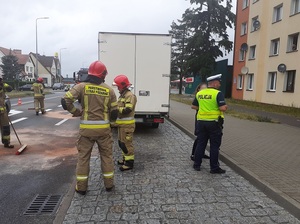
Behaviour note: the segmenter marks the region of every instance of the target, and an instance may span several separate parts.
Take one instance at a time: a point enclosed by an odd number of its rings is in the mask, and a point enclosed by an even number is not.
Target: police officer
[[[118,101],[118,105],[119,111],[118,118],[116,121],[118,128],[118,144],[122,151],[123,158],[117,161],[120,166],[121,164],[120,171],[124,171],[133,169],[134,161],[133,133],[135,129],[135,121],[134,117],[135,113],[135,107],[137,100],[135,95],[128,89],[131,85],[126,75],[119,75],[115,77],[113,85],[117,86],[120,94]]]
[[[39,77],[36,81],[31,88],[34,92],[34,104],[37,117],[39,114],[39,113],[40,108],[43,115],[45,113],[44,102],[44,92],[43,94],[44,89],[43,82],[43,78]]]
[[[76,171],[76,176],[77,182],[75,191],[81,195],[85,195],[87,190],[90,164],[90,159],[92,150],[94,143],[97,143],[101,161],[101,168],[105,187],[107,191],[111,191],[114,186],[114,167],[112,151],[113,143],[110,122],[115,121],[118,115],[116,96],[113,89],[104,83],[107,72],[106,66],[101,61],[94,61],[89,67],[87,79],[83,82],[76,85],[68,91],[62,100],[62,104],[63,108],[73,114],[74,117],[81,117],[79,135],[77,142],[78,155],[78,159]],[[76,108],[73,103],[77,100],[79,100],[81,104],[82,110]]]
[[[5,101],[6,95],[5,93],[7,92],[11,92],[12,91],[12,87],[6,83],[3,82],[3,77],[4,76],[0,75],[0,121],[1,131],[2,143],[3,143],[5,148],[14,148],[14,145],[11,145],[10,142],[10,127],[8,117],[8,113],[6,107]]]
[[[221,85],[221,73],[207,78],[208,88],[199,91],[196,95],[198,102],[199,109],[197,116],[197,124],[198,130],[197,141],[198,141],[195,153],[195,159],[193,167],[195,170],[200,171],[200,168],[208,140],[210,140],[210,173],[215,174],[221,174],[227,172],[220,168],[218,159],[219,155],[219,151],[221,143],[223,132],[222,134],[223,123],[224,117],[223,112],[227,110],[227,106],[225,102],[224,95],[218,90]]]
[[[196,97],[195,96],[193,103],[192,101],[192,105],[191,108],[196,110],[195,119],[195,127],[194,134],[196,137],[198,133],[197,126],[197,115],[199,107],[198,106],[198,101]],[[205,83],[200,83],[197,87],[195,93],[195,95],[201,90],[205,88],[207,88],[207,84]],[[191,160],[195,161],[194,160],[194,157],[195,151],[197,144],[197,138],[196,138],[193,145],[192,152],[191,157],[190,155]],[[203,158],[207,159],[211,158],[205,154],[204,154]]]

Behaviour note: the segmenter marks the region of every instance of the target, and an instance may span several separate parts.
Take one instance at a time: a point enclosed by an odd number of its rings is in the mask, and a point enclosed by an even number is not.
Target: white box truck
[[[133,86],[132,92],[136,95],[137,101],[135,117],[136,123],[146,123],[151,124],[153,128],[157,128],[159,124],[164,122],[164,117],[169,115],[170,74],[171,58],[171,35],[165,34],[150,34],[128,33],[99,32],[98,46],[99,58],[106,66],[108,71],[105,82],[107,85],[112,85],[114,79],[117,75],[122,74],[126,75],[129,79]],[[118,98],[119,92],[115,86],[114,89]]]

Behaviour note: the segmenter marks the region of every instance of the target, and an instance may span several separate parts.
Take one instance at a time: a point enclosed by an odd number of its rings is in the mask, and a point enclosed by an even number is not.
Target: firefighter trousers
[[[112,133],[102,136],[87,137],[80,135],[77,141],[78,157],[77,165],[76,170],[76,176],[77,182],[76,189],[80,191],[86,191],[88,186],[88,180],[90,168],[90,159],[92,150],[95,143],[97,143],[98,149],[100,154],[101,168],[105,187],[110,188],[114,186],[114,167],[112,147],[113,142],[112,137]]]
[[[8,117],[8,115],[6,111],[3,111],[0,115],[0,119],[1,133],[2,143],[5,144],[10,144],[10,127]]]
[[[39,112],[40,109],[43,114],[45,109],[44,106],[44,97],[34,97],[34,103],[35,111],[38,112]]]
[[[135,128],[135,124],[129,124],[125,125],[119,125],[118,128],[118,139],[119,147],[121,148],[124,162],[124,165],[129,167],[133,167],[134,161],[134,154],[133,139],[133,135]]]

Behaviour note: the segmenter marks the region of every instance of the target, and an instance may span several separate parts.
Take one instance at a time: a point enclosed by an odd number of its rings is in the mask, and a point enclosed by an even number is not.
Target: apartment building
[[[232,98],[241,99],[279,105],[300,107],[300,59],[299,44],[300,22],[300,0],[237,0],[237,15],[235,39],[233,80],[232,93]]]

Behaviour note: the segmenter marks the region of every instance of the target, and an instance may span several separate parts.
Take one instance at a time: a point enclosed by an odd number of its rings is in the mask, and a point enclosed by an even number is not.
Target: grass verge
[[[14,90],[10,92],[5,93],[11,98],[18,98],[30,96],[34,97],[33,96],[33,92],[31,91],[18,91]],[[46,96],[48,94],[52,94],[51,92],[46,90],[45,92]]]
[[[269,112],[274,112],[275,110],[277,114],[278,113],[293,116],[300,117],[300,109],[298,108],[281,106],[277,105],[272,105],[261,103],[249,101],[239,100],[230,99],[226,99],[226,102],[229,106],[234,104],[236,105],[240,105],[244,106],[248,108],[264,111]],[[256,115],[245,113],[231,109],[226,110],[226,114],[242,119],[255,121],[260,122],[279,123],[278,121],[274,120],[269,117]],[[170,94],[170,99],[171,99],[178,102],[184,103],[188,105],[191,105],[193,101],[194,97],[193,95]]]

